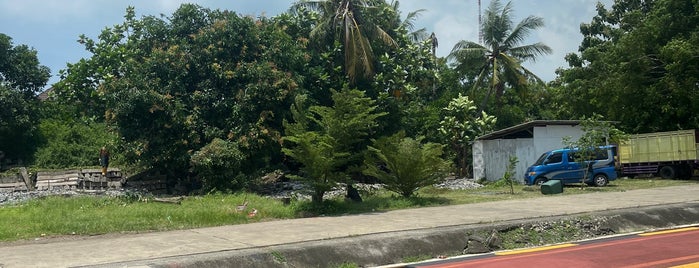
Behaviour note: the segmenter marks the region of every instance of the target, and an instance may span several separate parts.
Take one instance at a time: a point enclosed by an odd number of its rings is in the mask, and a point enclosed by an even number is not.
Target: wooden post
[[[20,173],[24,182],[26,186],[29,191],[34,191],[35,189],[33,182],[33,181],[29,176],[26,167],[21,167],[20,169]]]

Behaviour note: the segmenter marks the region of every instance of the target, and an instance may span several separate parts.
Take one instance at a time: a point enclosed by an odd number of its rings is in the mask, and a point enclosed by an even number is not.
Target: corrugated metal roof
[[[476,140],[489,140],[500,139],[529,138],[533,138],[533,128],[538,127],[550,125],[566,125],[575,126],[580,124],[581,120],[535,120],[496,131],[490,133],[476,138]]]

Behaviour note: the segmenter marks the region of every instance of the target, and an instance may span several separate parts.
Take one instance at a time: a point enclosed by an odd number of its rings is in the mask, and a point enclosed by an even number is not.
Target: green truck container
[[[631,135],[629,139],[618,146],[619,169],[622,176],[627,176],[631,177],[641,174],[649,174],[658,175],[666,179],[677,178],[689,178],[699,166],[699,150],[697,143],[699,133],[695,130],[683,130],[679,131],[661,132]]]

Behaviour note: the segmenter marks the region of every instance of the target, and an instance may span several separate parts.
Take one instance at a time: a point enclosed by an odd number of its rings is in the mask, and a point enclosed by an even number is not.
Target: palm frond
[[[485,13],[485,18],[482,26],[483,38],[484,43],[490,46],[497,46],[504,41],[509,33],[508,31],[512,28],[512,22],[510,14],[512,10],[511,2],[508,2],[504,7],[499,0],[493,0]]]
[[[532,31],[544,26],[543,18],[533,16],[529,16],[523,20],[514,28],[503,42],[503,46],[510,48],[515,46],[520,43],[524,41],[526,38]]]
[[[412,31],[416,28],[414,23],[421,15],[421,13],[426,11],[426,9],[419,9],[408,13],[406,17],[403,21],[401,26],[410,31]]]
[[[299,14],[295,12],[297,12],[302,8],[304,8],[312,10],[316,10],[319,8],[317,8],[321,1],[320,1],[301,0],[293,3],[292,4],[289,9],[290,14]]]
[[[540,42],[537,43],[528,45],[526,45],[512,48],[509,50],[509,54],[517,58],[522,61],[529,61],[527,60],[535,61],[537,57],[546,54],[552,54],[552,49],[546,45]]]

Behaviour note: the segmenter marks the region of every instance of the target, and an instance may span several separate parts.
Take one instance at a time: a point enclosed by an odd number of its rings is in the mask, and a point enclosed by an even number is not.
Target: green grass
[[[465,190],[450,190],[427,187],[419,190],[417,197],[403,198],[387,191],[362,192],[364,202],[358,203],[341,200],[328,200],[319,206],[306,201],[294,200],[288,205],[283,205],[280,201],[251,194],[216,194],[187,197],[178,204],[154,202],[150,199],[140,199],[134,196],[120,197],[89,196],[73,197],[56,196],[32,200],[21,204],[0,207],[0,241],[22,240],[45,236],[84,235],[91,235],[113,233],[131,233],[172,230],[227,225],[303,217],[341,215],[414,208],[540,197],[543,196],[536,187],[517,185],[514,195],[509,193],[509,187],[503,185],[493,184],[481,188]],[[696,180],[620,179],[612,182],[608,187],[586,187],[582,189],[578,185],[566,186],[562,194],[567,195],[594,192],[623,191],[647,188],[692,184],[697,184]],[[245,201],[249,202],[246,211],[238,212],[235,207]],[[254,208],[259,212],[253,218],[247,215]]]

